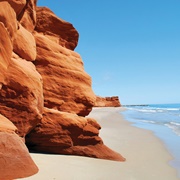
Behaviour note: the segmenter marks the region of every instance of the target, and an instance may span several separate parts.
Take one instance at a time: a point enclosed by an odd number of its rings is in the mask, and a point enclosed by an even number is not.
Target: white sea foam
[[[148,112],[152,113],[156,112],[156,110],[150,109],[140,109],[136,111],[143,112]]]
[[[169,123],[177,126],[180,126],[180,123],[174,122],[171,122]]]
[[[160,107],[162,108],[157,108],[155,109],[168,110],[179,110],[179,108],[166,108]]]
[[[141,112],[153,113],[158,112],[154,109],[141,109],[131,108],[127,108],[130,110]]]
[[[167,124],[164,125],[166,126],[173,130],[179,137],[180,135],[180,124],[175,122],[171,122]]]
[[[135,110],[139,112],[150,113],[162,113],[167,111],[164,109],[165,110],[161,109],[137,109]]]
[[[140,122],[148,123],[155,124],[157,123],[155,121],[147,120],[140,120]]]
[[[180,113],[180,109],[178,108],[148,108],[150,107],[144,108],[130,108],[130,107],[127,109],[139,112],[150,113],[160,113],[172,111],[175,112],[176,111]]]
[[[129,117],[133,119],[138,123],[138,122],[140,123],[155,124],[163,126],[165,125],[169,128],[173,130],[179,137],[180,135],[180,104],[175,104],[167,105],[163,104],[165,105],[158,105],[140,106],[136,106],[128,107],[129,111],[130,109],[129,116]]]
[[[172,111],[180,111],[180,109],[178,108],[167,108],[167,110]]]

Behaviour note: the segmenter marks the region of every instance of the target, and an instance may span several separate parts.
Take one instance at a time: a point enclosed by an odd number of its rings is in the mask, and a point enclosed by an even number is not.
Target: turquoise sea
[[[170,161],[170,165],[177,169],[179,178],[180,176],[180,104],[151,104],[149,105],[135,105],[125,106],[127,109],[127,111],[122,112],[126,120],[132,122],[134,126],[135,126],[153,131],[155,135],[163,141],[167,149],[173,157],[173,161]]]

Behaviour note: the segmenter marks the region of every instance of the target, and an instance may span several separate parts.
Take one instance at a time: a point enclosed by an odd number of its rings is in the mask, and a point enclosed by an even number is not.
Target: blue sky
[[[47,6],[59,17],[73,24],[80,34],[79,42],[75,51],[79,53],[83,60],[86,72],[92,77],[93,85],[93,89],[96,94],[102,96],[111,96],[118,95],[122,104],[142,104],[165,103],[180,103],[180,9],[180,0],[124,0],[106,0],[102,1],[94,0],[89,1],[79,0],[63,0],[59,1],[39,0],[38,3],[39,6]]]

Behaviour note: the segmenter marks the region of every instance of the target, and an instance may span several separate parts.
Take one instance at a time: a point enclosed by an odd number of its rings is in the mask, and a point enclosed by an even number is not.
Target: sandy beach
[[[101,126],[100,135],[107,146],[123,155],[127,160],[124,162],[119,162],[106,160],[96,159],[84,157],[70,156],[60,155],[30,154],[39,168],[39,173],[35,175],[28,178],[22,178],[29,180],[85,180],[83,179],[90,180],[147,180],[176,180],[178,179],[176,170],[167,164],[172,158],[166,149],[164,145],[159,139],[155,137],[151,131],[146,130],[134,127],[128,121],[124,120],[122,116],[119,112],[125,110],[122,108],[94,108],[89,116],[95,118]]]

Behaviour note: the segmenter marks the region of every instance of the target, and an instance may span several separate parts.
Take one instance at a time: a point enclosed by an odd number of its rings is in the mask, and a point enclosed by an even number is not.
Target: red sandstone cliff
[[[37,172],[37,168],[30,157],[22,139],[24,139],[29,149],[39,152],[44,152],[62,154],[69,154],[124,161],[124,158],[104,145],[102,140],[99,136],[100,125],[94,119],[86,118],[94,105],[95,105],[96,97],[91,87],[91,78],[84,70],[82,59],[79,54],[73,51],[78,42],[78,32],[71,24],[59,18],[51,11],[47,8],[36,7],[36,0],[4,0],[0,2],[0,100],[0,159],[2,160],[0,168],[0,179],[11,179],[29,176]],[[17,156],[16,153],[20,154],[17,159],[12,158]],[[15,164],[15,167],[10,167],[9,164]],[[9,168],[13,169],[8,173]],[[6,156],[5,152],[9,155]]]
[[[120,107],[121,105],[119,99],[119,97],[117,96],[107,97],[103,97],[97,96],[96,98],[95,107]]]

